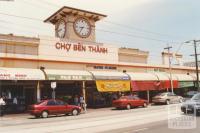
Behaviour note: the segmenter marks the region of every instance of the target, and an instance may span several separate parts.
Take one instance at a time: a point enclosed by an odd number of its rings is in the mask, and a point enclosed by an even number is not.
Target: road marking
[[[137,132],[147,130],[149,128],[143,128],[135,130],[132,132]]]

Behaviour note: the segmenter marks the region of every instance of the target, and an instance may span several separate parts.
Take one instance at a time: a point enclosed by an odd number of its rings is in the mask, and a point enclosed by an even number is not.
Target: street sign
[[[51,82],[51,88],[54,89],[55,89],[57,84],[55,83],[57,82]]]

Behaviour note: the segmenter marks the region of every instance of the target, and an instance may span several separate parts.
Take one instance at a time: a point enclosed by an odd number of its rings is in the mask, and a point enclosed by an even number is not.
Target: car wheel
[[[49,114],[47,111],[43,111],[41,115],[42,117],[43,118],[47,118]]]
[[[184,110],[183,113],[186,114],[187,114],[186,110]]]
[[[79,114],[79,111],[77,109],[73,109],[72,111],[72,115],[75,116]]]
[[[131,109],[131,105],[129,104],[127,104],[126,108],[128,109],[126,110],[130,110]]]
[[[144,102],[143,105],[143,107],[147,108],[145,107],[147,107],[147,103]]]
[[[170,101],[168,100],[166,100],[166,104],[169,105],[170,103]]]

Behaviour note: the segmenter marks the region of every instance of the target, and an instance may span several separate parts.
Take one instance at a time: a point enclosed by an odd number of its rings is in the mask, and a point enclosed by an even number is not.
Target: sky
[[[4,34],[13,33],[17,35],[21,35],[35,37],[42,35],[54,36],[54,26],[43,21],[63,6],[68,6],[82,9],[104,14],[108,16],[96,24],[96,38],[97,42],[109,43],[123,47],[135,48],[150,52],[149,59],[149,63],[157,64],[161,64],[161,53],[167,45],[172,46],[171,52],[183,54],[184,61],[194,61],[194,57],[189,56],[195,52],[192,44],[184,44],[185,41],[196,39],[200,39],[200,31],[199,33],[200,25],[200,0],[22,0],[6,1],[0,0],[0,33]],[[6,15],[4,14],[9,14],[17,16],[22,16],[35,19],[25,19]],[[198,52],[200,49],[198,46]]]

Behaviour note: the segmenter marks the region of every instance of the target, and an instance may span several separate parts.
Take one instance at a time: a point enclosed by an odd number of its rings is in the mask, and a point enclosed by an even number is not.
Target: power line
[[[124,25],[126,24],[121,24],[114,22],[107,21],[105,20],[104,22],[115,25],[122,27],[124,27],[130,29],[130,28],[135,30],[138,31],[145,33],[156,34],[154,35],[164,36],[171,37],[175,37],[175,36],[162,33],[159,33],[151,31],[138,28],[132,26]]]
[[[97,29],[95,30],[99,31],[97,30],[109,33],[122,35],[126,36],[130,36],[131,37],[143,39],[155,41],[168,43],[168,41],[164,40],[157,39],[153,38],[150,38],[142,36],[135,35],[124,33],[115,32],[101,29]],[[28,17],[15,15],[4,13],[0,12],[0,14],[8,16],[10,16],[19,18],[32,20],[43,22],[42,21],[41,19]]]
[[[21,16],[10,14],[5,13],[1,12],[0,13],[2,15],[9,16],[19,18],[31,20],[43,22],[43,20],[38,18],[33,18],[29,17]]]
[[[109,33],[113,34],[117,34],[131,37],[138,38],[142,38],[143,39],[156,41],[161,42],[165,42],[165,43],[169,41],[163,40],[152,38],[141,36],[130,34],[126,33],[122,33],[110,31],[101,29],[96,29],[96,30]]]
[[[155,32],[143,29],[134,27],[133,26],[129,26],[124,24],[120,24],[115,22],[107,21],[102,21],[110,24],[116,25],[121,27],[130,29],[130,28],[135,30],[138,31],[145,33],[148,33],[161,36],[174,37],[175,37],[175,36],[162,33]],[[54,7],[59,7],[59,8],[62,6],[46,1],[47,0],[43,0],[39,1],[41,2]]]

